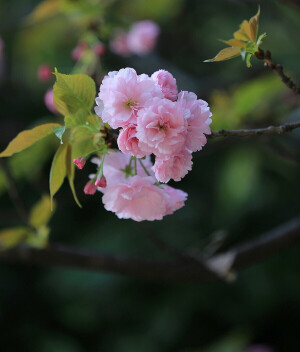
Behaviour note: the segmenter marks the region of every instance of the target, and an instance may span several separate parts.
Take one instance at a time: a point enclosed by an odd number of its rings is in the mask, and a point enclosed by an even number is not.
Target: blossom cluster
[[[153,172],[147,173],[144,168],[151,169],[152,164],[149,157],[145,158],[142,163],[135,164],[136,172],[134,170],[134,166],[130,166],[130,156],[119,151],[117,152],[111,151],[106,155],[104,160],[99,158],[91,159],[99,168],[103,162],[103,176],[90,175],[91,181],[85,186],[85,193],[90,194],[94,194],[97,190],[103,193],[102,201],[106,210],[114,212],[119,218],[124,219],[130,218],[136,221],[141,221],[146,220],[150,221],[155,220],[161,220],[163,216],[171,214],[176,210],[182,207],[187,197],[186,193],[166,185],[157,185]]]
[[[207,102],[201,100],[193,93],[185,91],[178,92],[176,80],[169,71],[161,70],[157,71],[150,77],[145,74],[138,75],[134,69],[126,68],[119,71],[110,72],[103,80],[100,89],[99,95],[96,99],[97,106],[94,111],[107,123],[114,129],[121,128],[118,137],[118,147],[124,153],[139,158],[154,154],[155,162],[153,168],[157,181],[165,183],[171,179],[178,181],[185,176],[192,167],[192,152],[199,151],[207,142],[205,134],[210,134],[211,113]]]
[[[145,55],[152,51],[155,47],[160,30],[158,25],[154,22],[150,20],[134,22],[128,32],[123,30],[119,30],[115,35],[110,42],[110,49],[115,53],[122,56],[128,56],[134,54],[141,55]]]
[[[97,164],[97,173],[90,176],[91,180],[87,184],[84,190],[85,194],[95,194],[97,190],[103,193],[102,200],[106,209],[115,213],[120,218],[126,219],[130,218],[136,221],[149,220],[159,220],[183,206],[187,196],[185,192],[171,187],[165,184],[171,179],[178,181],[185,176],[192,167],[192,152],[199,151],[206,143],[206,134],[210,134],[211,113],[208,104],[193,93],[185,91],[178,92],[176,80],[169,71],[161,70],[153,73],[151,77],[145,74],[138,75],[134,69],[126,68],[118,71],[109,72],[103,79],[96,102],[95,113],[107,124],[113,129],[118,129],[119,134],[117,140],[119,151],[103,151],[100,158],[95,158],[91,161]],[[84,166],[87,158],[83,157],[73,161],[81,170]],[[154,166],[151,160],[155,158]]]

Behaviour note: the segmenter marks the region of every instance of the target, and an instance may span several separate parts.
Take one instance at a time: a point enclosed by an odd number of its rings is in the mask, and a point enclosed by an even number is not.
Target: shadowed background
[[[265,344],[277,351],[297,351],[300,320],[299,248],[294,247],[240,273],[235,282],[200,285],[179,285],[130,279],[125,277],[74,270],[0,263],[0,343],[6,351],[79,352],[83,351],[138,352],[241,352],[250,344]],[[77,207],[66,184],[56,196],[57,208],[52,220],[50,240],[109,253],[121,253],[148,258],[165,258],[166,254],[156,249],[147,235],[152,233],[180,249],[198,253],[209,250],[210,243],[222,234],[225,238],[222,249],[251,238],[299,214],[299,130],[284,135],[209,140],[203,151],[194,154],[194,169],[179,183],[171,183],[189,194],[185,207],[161,221],[137,223],[130,220],[118,220],[115,215],[104,210],[100,193],[90,198],[82,191],[90,173],[94,171],[93,165],[87,165],[83,171],[76,173],[76,187],[84,209]],[[144,57],[121,58],[108,51],[102,62],[104,71],[117,70],[125,66],[133,67],[140,73],[151,73],[162,68],[169,70],[177,79],[179,89],[190,90],[209,102],[213,115],[212,129],[267,126],[300,120],[299,98],[287,89],[273,73],[264,68],[260,61],[252,59],[253,67],[248,70],[240,58],[220,63],[202,63],[225,46],[218,39],[230,39],[238,24],[256,13],[259,4],[255,1],[134,0],[130,1],[111,1],[105,13],[105,20],[113,26],[127,24],[149,17],[162,27],[156,51]],[[21,130],[48,121],[60,121],[60,117],[52,116],[44,105],[43,96],[52,83],[38,82],[36,71],[40,64],[47,63],[58,68],[60,72],[70,73],[74,64],[70,55],[81,33],[81,27],[68,22],[62,15],[50,18],[37,25],[29,25],[25,20],[40,1],[4,1],[0,2],[0,34],[5,44],[0,77],[0,150]],[[298,42],[300,9],[291,2],[261,1],[260,32],[267,32],[262,48],[271,50],[274,61],[282,64],[287,72],[298,82],[300,74]],[[50,138],[11,159],[9,166],[28,210],[48,189],[48,178],[52,155],[60,142],[54,138]],[[22,224],[8,194],[5,176],[0,172],[0,228]]]

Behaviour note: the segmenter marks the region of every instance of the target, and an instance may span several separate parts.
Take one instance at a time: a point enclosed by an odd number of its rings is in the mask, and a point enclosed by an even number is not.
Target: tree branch
[[[255,55],[259,60],[263,60],[266,67],[268,67],[274,71],[280,78],[282,81],[286,86],[297,94],[300,94],[300,87],[299,87],[284,73],[282,65],[274,63],[271,56],[271,53],[268,49],[265,53],[262,49],[259,48]]]
[[[224,129],[216,131],[212,131],[211,135],[206,136],[209,138],[223,137],[232,136],[237,136],[242,137],[246,136],[265,135],[276,134],[280,134],[291,131],[300,127],[300,122],[296,122],[294,123],[288,123],[277,126],[269,126],[264,128],[250,129],[228,130],[224,130]]]
[[[79,250],[71,247],[59,245],[52,245],[47,248],[42,250],[24,247],[19,247],[11,250],[0,252],[0,261],[5,262],[21,262],[29,264],[33,264],[68,267],[86,270],[126,275],[130,277],[154,280],[166,282],[185,283],[203,283],[217,280],[217,276],[210,273],[200,266],[193,263],[177,263],[166,261],[151,260],[134,258],[125,256],[96,253],[84,250]],[[300,242],[300,218],[296,218],[264,234],[258,238],[245,243],[234,248],[226,252],[213,256],[206,262],[209,267],[220,272],[239,270],[243,268],[257,263],[278,252],[290,247]]]

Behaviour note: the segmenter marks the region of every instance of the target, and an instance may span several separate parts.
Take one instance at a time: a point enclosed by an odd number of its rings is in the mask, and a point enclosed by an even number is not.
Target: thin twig
[[[8,191],[11,199],[14,205],[16,210],[23,221],[26,222],[28,221],[28,215],[26,209],[22,200],[18,192],[15,182],[5,161],[3,158],[0,158],[0,165],[3,171],[8,184]]]
[[[268,50],[265,51],[259,48],[255,55],[259,60],[263,60],[266,67],[268,67],[274,71],[280,78],[282,81],[286,86],[297,94],[300,94],[300,87],[299,87],[284,73],[282,65],[274,63],[271,56],[271,52]]]
[[[246,137],[245,136],[265,135],[276,134],[280,134],[291,131],[300,127],[300,122],[296,122],[294,123],[288,123],[277,126],[270,126],[262,128],[252,129],[248,129],[228,130],[224,130],[224,129],[216,131],[212,131],[211,135],[206,136],[209,138],[223,137],[232,136]]]
[[[0,252],[0,261],[7,262],[15,262],[17,261],[29,264],[35,264],[53,266],[58,266],[125,275],[131,277],[163,281],[164,282],[189,283],[203,283],[217,280],[217,276],[209,273],[201,267],[193,264],[154,260],[140,259],[118,255],[111,255],[100,253],[95,253],[66,246],[56,245],[52,245],[48,248],[40,250],[21,246],[11,250]],[[296,218],[272,230],[253,240],[247,242],[221,254],[216,255],[210,258],[207,262],[211,267],[218,267],[225,270],[238,270],[252,265],[262,261],[274,254],[280,252],[284,249],[294,246],[300,242],[300,218]]]

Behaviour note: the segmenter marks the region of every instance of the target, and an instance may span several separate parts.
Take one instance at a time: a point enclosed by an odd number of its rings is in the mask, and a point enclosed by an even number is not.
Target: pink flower
[[[163,187],[164,196],[167,201],[167,206],[165,215],[169,215],[175,213],[173,212],[183,207],[188,195],[188,194],[184,192],[181,190],[165,185]]]
[[[74,159],[73,158],[73,162],[79,169],[83,169],[84,165],[85,167],[86,159],[82,157]]]
[[[120,183],[126,179],[126,172],[130,170],[126,170],[130,161],[130,155],[123,153],[119,151],[117,152],[110,152],[106,154],[103,166],[103,174],[107,180],[107,185],[110,186],[113,184]],[[146,158],[142,160],[144,165],[153,178],[153,183],[156,182],[153,171],[151,169],[153,165],[150,159],[150,157],[146,157]],[[137,163],[137,175],[143,177],[147,176],[144,170],[138,161]],[[102,161],[98,158],[93,158],[91,161],[99,167]],[[132,162],[131,169],[133,175],[133,171],[134,172],[133,168],[133,164]],[[95,177],[92,174],[91,177]]]
[[[164,97],[172,101],[176,101],[178,92],[176,81],[172,74],[167,71],[163,70],[159,70],[159,71],[154,72],[151,77],[155,82],[161,89],[164,95]]]
[[[132,52],[139,55],[144,55],[149,53],[155,47],[160,30],[158,25],[152,21],[148,20],[143,20],[145,21],[140,21],[133,24],[128,34],[127,42],[129,50]]]
[[[139,222],[145,220],[151,221],[154,220],[161,220],[166,213],[167,209],[167,202],[161,189],[153,184],[153,177],[146,177],[134,176],[126,179],[121,183],[112,185],[105,190],[102,200],[106,210],[114,212],[120,218],[128,219],[130,218]]]
[[[212,134],[209,126],[212,121],[210,118],[212,115],[209,108],[208,103],[204,101],[197,98],[196,94],[189,92],[181,91],[178,96],[178,104],[184,108],[186,112],[185,116],[186,116],[188,126],[187,131],[186,148],[193,152],[201,150],[207,141],[205,134]]]
[[[95,181],[95,185],[96,187],[105,188],[107,187],[107,182],[105,176],[100,177],[102,178],[97,178],[96,183]]]
[[[58,114],[58,112],[53,102],[53,89],[49,89],[45,94],[44,97],[44,101],[46,106],[52,113],[57,114]]]
[[[100,57],[104,55],[106,52],[106,46],[102,43],[100,42],[96,44],[93,48],[93,50],[95,54],[96,55]]]
[[[121,129],[117,140],[118,146],[121,151],[126,154],[128,154],[141,158],[145,156],[145,153],[140,149],[139,145],[139,141],[137,137],[136,136],[136,126],[134,125],[128,125],[128,126]]]
[[[180,181],[192,168],[192,157],[191,153],[186,150],[182,150],[180,153],[162,158],[160,157],[156,157],[154,166],[153,167],[153,171],[155,172],[155,176],[158,181],[161,182],[167,183],[170,179],[174,179],[176,181]]]
[[[103,121],[108,123],[112,128],[125,127],[129,124],[135,124],[136,122],[137,111],[143,107],[147,102],[155,97],[162,97],[162,94],[159,88],[155,84],[153,80],[146,75],[142,75],[138,76],[135,70],[131,68],[126,68],[119,71],[110,72],[105,77],[100,87],[99,96],[96,100],[97,107],[95,109],[96,114],[101,117]]]
[[[90,181],[85,185],[84,189],[84,193],[88,195],[93,195],[95,194],[97,190],[97,185],[96,187],[95,182],[96,181],[92,180]]]
[[[156,155],[160,156],[174,154],[183,148],[185,142],[186,132],[186,121],[184,117],[184,110],[178,104],[167,99],[161,99],[155,98],[148,106],[138,112],[137,123],[137,138],[140,140],[139,147],[146,152],[152,152]]]
[[[130,50],[128,47],[127,37],[127,33],[124,31],[119,31],[113,38],[110,42],[110,47],[111,51],[118,55],[123,56],[125,57],[130,55]]]
[[[52,70],[51,66],[50,66],[46,64],[43,64],[38,67],[38,69],[37,73],[39,81],[45,82],[50,80],[52,76]]]
[[[86,42],[82,41],[77,44],[77,45],[72,51],[71,55],[74,60],[77,61],[81,59],[83,55],[83,54],[88,48],[88,44]]]

